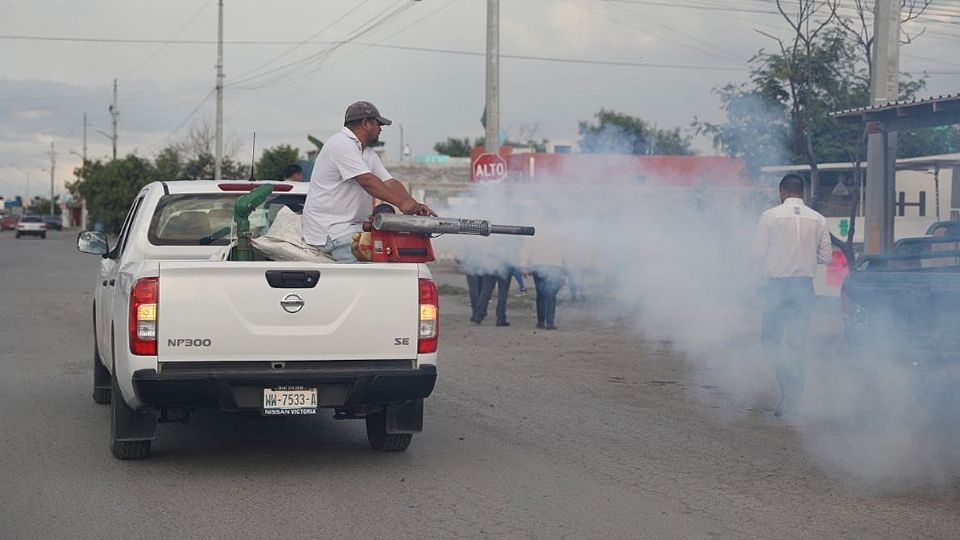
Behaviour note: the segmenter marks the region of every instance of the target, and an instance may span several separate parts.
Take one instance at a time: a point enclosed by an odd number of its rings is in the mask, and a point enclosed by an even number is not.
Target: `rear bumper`
[[[317,387],[318,406],[322,408],[359,408],[365,406],[398,403],[428,397],[434,388],[437,374],[435,365],[425,365],[418,368],[355,371],[320,369],[277,370],[259,369],[205,368],[201,371],[179,371],[159,373],[151,368],[134,371],[132,381],[138,400],[143,406],[158,407],[218,408],[226,411],[257,410],[262,407],[264,388],[283,386]]]
[[[16,232],[21,235],[35,235],[39,236],[46,233],[46,229],[17,229]]]

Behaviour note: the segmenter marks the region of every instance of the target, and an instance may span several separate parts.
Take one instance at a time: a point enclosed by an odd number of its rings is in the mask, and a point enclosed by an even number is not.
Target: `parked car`
[[[32,235],[39,236],[45,240],[47,227],[46,225],[40,216],[23,216],[19,221],[16,228],[16,238],[26,235]]]
[[[55,215],[46,215],[41,218],[46,225],[48,230],[62,230],[62,220],[61,216]]]
[[[960,221],[940,221],[931,225],[926,232],[926,236],[956,238],[960,237]]]
[[[12,230],[16,230],[19,221],[21,216],[14,214],[4,215],[0,220],[0,231]]]

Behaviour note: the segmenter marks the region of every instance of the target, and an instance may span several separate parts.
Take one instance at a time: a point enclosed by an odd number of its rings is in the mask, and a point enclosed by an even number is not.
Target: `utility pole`
[[[223,154],[223,77],[223,0],[219,0],[218,29],[218,47],[216,71],[216,92],[217,96],[216,115],[215,167],[214,176],[214,180],[220,180],[222,176],[221,166]]]
[[[117,79],[114,79],[113,84],[113,102],[109,109],[112,119],[112,156],[115,161],[117,158],[118,128],[119,109],[117,103]]]
[[[487,0],[486,69],[485,152],[499,154],[500,111],[499,84],[499,0]]]
[[[399,124],[400,137],[399,146],[399,161],[402,163],[404,160],[404,134],[403,125]]]
[[[112,103],[108,108],[111,116],[112,124],[112,133],[108,134],[102,131],[98,130],[98,133],[109,139],[112,143],[112,156],[115,161],[117,157],[118,129],[119,109],[117,103],[117,80],[114,78],[113,85],[113,98]],[[84,134],[86,130],[86,120],[84,120]]]
[[[865,229],[864,253],[870,255],[886,252],[892,247],[894,238],[894,206],[897,144],[895,132],[889,132],[878,122],[868,123],[867,172],[864,207]],[[871,106],[881,105],[896,100],[899,94],[899,41],[901,0],[876,0],[874,14],[874,33],[873,76],[870,89]]]
[[[87,114],[83,112],[83,136],[82,157],[81,180],[85,180],[87,156],[87,126],[88,128]],[[81,197],[81,221],[79,224],[82,230],[86,229],[87,210],[86,199]]]
[[[56,155],[54,148],[54,142],[51,140],[49,153],[50,161],[50,215],[55,215],[54,202],[54,181],[55,177]]]
[[[87,159],[87,128],[89,125],[87,119],[87,114],[83,112],[83,140],[82,151],[83,167],[85,167]]]

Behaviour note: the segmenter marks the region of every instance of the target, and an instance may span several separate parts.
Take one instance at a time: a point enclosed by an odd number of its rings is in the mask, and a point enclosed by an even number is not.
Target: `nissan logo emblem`
[[[302,298],[295,294],[288,294],[279,302],[282,308],[289,313],[297,313],[303,308],[304,302]]]

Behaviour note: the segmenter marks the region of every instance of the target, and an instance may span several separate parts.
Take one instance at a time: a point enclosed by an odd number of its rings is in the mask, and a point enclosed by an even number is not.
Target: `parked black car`
[[[46,215],[42,217],[43,222],[47,225],[47,230],[62,230],[62,221],[61,216],[55,215]]]

